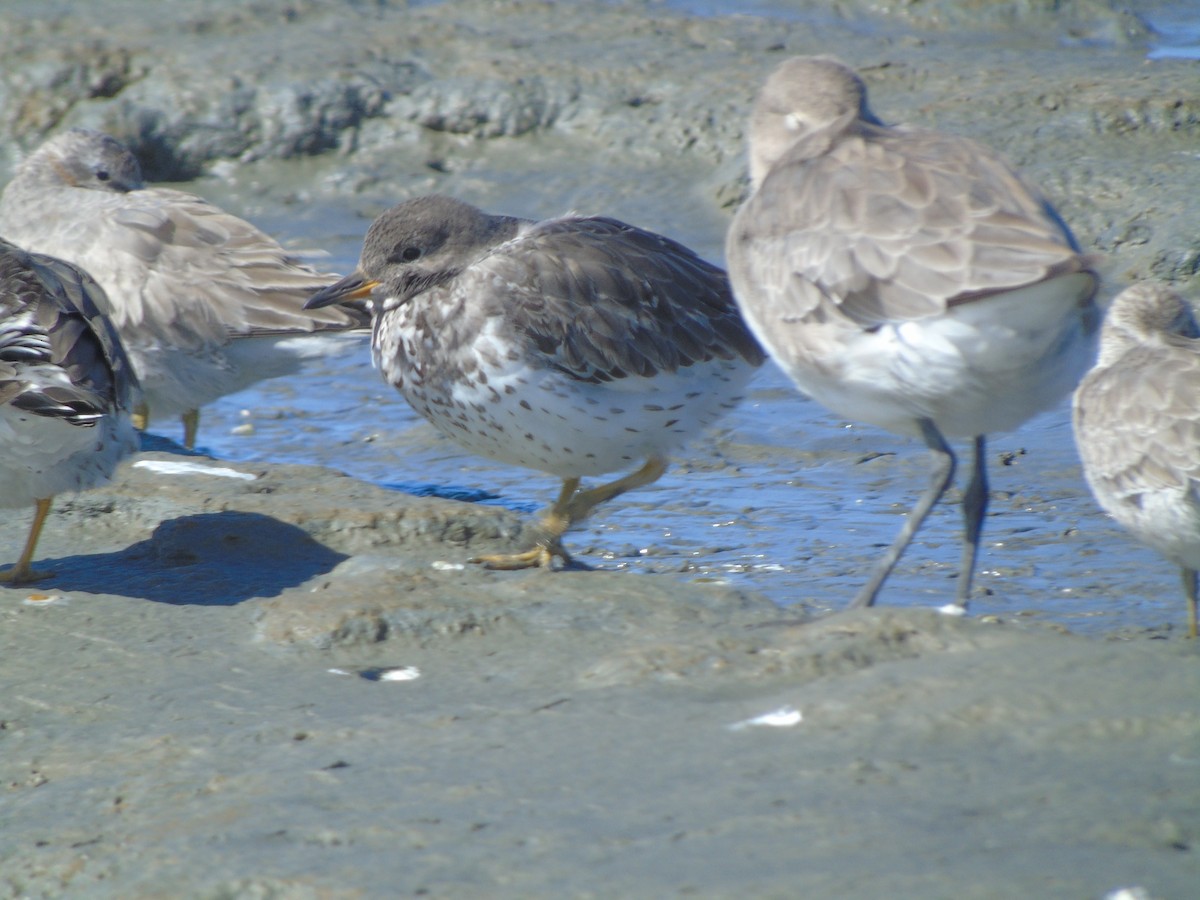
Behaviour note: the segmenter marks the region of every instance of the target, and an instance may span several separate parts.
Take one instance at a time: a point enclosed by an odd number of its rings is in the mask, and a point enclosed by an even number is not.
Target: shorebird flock
[[[670,238],[603,216],[568,215],[537,222],[487,212],[438,194],[407,200],[381,214],[367,231],[358,267],[344,278],[319,272],[250,224],[191,194],[145,185],[135,156],[112,136],[85,130],[62,131],[24,159],[0,198],[0,461],[6,506],[37,506],[30,538],[16,565],[0,574],[13,584],[33,580],[35,544],[54,495],[107,480],[151,415],[183,417],[185,446],[194,443],[200,407],[259,380],[295,372],[308,360],[339,351],[339,337],[370,328],[374,366],[434,428],[473,453],[560,478],[562,489],[517,551],[473,560],[494,569],[574,567],[562,538],[597,506],[660,478],[671,453],[742,400],[754,372],[769,356],[802,392],[840,416],[918,439],[930,453],[931,478],[849,606],[871,606],[959,466],[951,439],[969,443],[972,457],[962,497],[963,547],[951,613],[967,610],[987,503],[986,436],[1014,428],[1074,391],[1074,427],[1084,473],[1101,507],[1182,570],[1190,636],[1195,637],[1200,524],[1200,331],[1187,303],[1166,285],[1140,284],[1125,289],[1105,316],[1097,267],[1044,196],[995,152],[963,136],[887,124],[871,111],[860,75],[831,56],[791,58],[773,70],[753,102],[748,128],[750,192],[726,233],[728,274]],[[583,478],[616,477],[586,488]]]

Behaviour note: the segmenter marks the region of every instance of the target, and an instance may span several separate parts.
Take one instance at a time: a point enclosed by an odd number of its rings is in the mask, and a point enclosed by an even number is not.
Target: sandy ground
[[[927,611],[884,609],[807,621],[754,595],[625,573],[487,573],[461,564],[472,553],[503,546],[520,527],[514,513],[394,494],[316,468],[227,466],[200,458],[181,476],[130,466],[116,485],[62,504],[45,551],[57,574],[39,592],[3,591],[2,884],[10,896],[613,896],[1100,897],[1119,886],[1143,886],[1155,897],[1189,897],[1196,882],[1200,794],[1200,658],[1184,640],[1091,640],[1010,622],[952,619]],[[381,680],[376,669],[415,668],[409,680]],[[145,454],[138,462],[177,462],[177,455]]]
[[[507,510],[404,496],[323,469],[237,464],[151,451],[124,467],[113,486],[58,502],[39,553],[53,577],[31,589],[0,589],[0,896],[274,898],[407,896],[1102,897],[1126,887],[1163,900],[1196,896],[1200,867],[1200,650],[1171,630],[1082,637],[1016,618],[951,619],[923,610],[880,609],[811,620],[747,590],[618,572],[487,573],[463,564],[470,555],[517,542],[523,518]],[[97,124],[135,142],[159,178],[222,172],[243,213],[351,197],[367,215],[388,197],[437,189],[529,195],[527,215],[566,196],[653,227],[692,210],[719,226],[741,190],[740,127],[755,84],[785,53],[837,49],[865,72],[880,111],[974,135],[1001,147],[1046,187],[1089,249],[1105,252],[1113,286],[1134,277],[1194,278],[1200,253],[1195,196],[1200,83],[1194,63],[1145,63],[1139,23],[1101,3],[1072,2],[1056,17],[1009,22],[978,4],[917,4],[871,20],[860,4],[798,4],[799,20],[685,18],[657,4],[468,3],[406,9],[383,4],[260,3],[245,7],[200,1],[176,4],[113,2],[64,18],[59,5],[14,3],[1,14],[0,122],[11,150],[67,124]],[[652,177],[680,187],[678,209],[658,208],[631,186]],[[14,512],[0,520],[0,546],[18,547],[29,519]],[[182,460],[200,468],[171,475],[161,465]]]

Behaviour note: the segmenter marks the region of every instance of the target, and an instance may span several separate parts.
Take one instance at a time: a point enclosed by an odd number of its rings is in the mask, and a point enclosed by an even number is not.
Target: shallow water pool
[[[755,378],[747,403],[681,451],[661,482],[600,507],[585,525],[567,536],[566,547],[589,566],[728,583],[761,592],[779,604],[829,610],[843,607],[859,588],[872,561],[892,539],[927,478],[927,452],[915,442],[841,420],[800,395],[769,362]],[[1097,508],[1081,478],[1065,401],[1012,434],[992,436],[988,450],[992,495],[971,613],[1058,623],[1087,632],[1183,626],[1185,609],[1175,568],[1130,540]],[[553,499],[559,484],[550,476],[473,457],[426,424],[372,369],[366,337],[339,356],[297,377],[271,380],[204,409],[199,448],[226,460],[310,463],[329,466],[392,489],[500,505],[531,515]],[[883,591],[880,603],[940,606],[953,600],[961,522],[956,504],[939,504]],[[331,251],[330,267],[347,272],[358,250],[354,217],[345,210],[311,211],[311,222],[303,239]],[[699,222],[690,236],[683,221],[671,234],[716,258],[711,222]],[[175,437],[173,425],[159,421],[154,431]]]

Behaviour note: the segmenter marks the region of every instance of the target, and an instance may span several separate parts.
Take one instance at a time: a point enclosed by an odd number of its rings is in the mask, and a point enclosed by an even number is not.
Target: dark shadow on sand
[[[161,452],[190,457],[197,457],[214,456],[203,447],[192,450],[187,449],[179,442],[167,436],[146,431],[139,432],[139,451],[144,452]]]
[[[419,482],[379,482],[379,486],[385,489],[420,497],[430,497],[498,507],[521,513],[533,513],[542,508],[536,503],[508,498],[486,490],[462,486]]]
[[[113,594],[164,603],[231,606],[256,597],[272,597],[330,570],[349,557],[321,545],[301,529],[257,513],[230,511],[185,516],[159,524],[150,538],[116,553],[83,555],[41,560],[39,567],[54,573],[38,584],[55,590]]]

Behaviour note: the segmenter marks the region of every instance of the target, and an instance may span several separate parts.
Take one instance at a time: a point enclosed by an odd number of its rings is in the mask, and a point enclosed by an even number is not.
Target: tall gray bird
[[[251,224],[188,192],[145,186],[137,159],[120,141],[99,132],[75,129],[55,135],[25,159],[0,197],[0,234],[34,251],[50,254],[82,266],[105,288],[111,308],[108,312],[131,358],[145,395],[137,426],[145,427],[149,416],[182,415],[185,446],[194,445],[200,407],[263,379],[295,373],[306,359],[324,357],[338,348],[322,336],[367,326],[365,311],[349,309],[310,313],[302,308],[310,293],[337,279],[307,266]]]
[[[563,489],[538,526],[536,540],[527,552],[481,559],[496,568],[550,567],[556,558],[569,562],[560,537],[600,503],[658,479],[667,468],[666,455],[742,399],[747,382],[765,357],[737,313],[724,272],[674,241],[609,218],[568,216],[537,222],[490,214],[442,195],[407,200],[382,214],[369,228],[357,270],[309,300],[310,308],[369,296],[374,316],[372,345],[375,364],[416,410],[451,439],[479,455],[557,475]],[[625,469],[639,461],[640,468],[612,482],[580,491],[581,478]]]
[[[1050,204],[992,151],[970,140],[932,131],[885,126],[868,110],[865,85],[852,69],[830,57],[800,57],[785,61],[769,76],[755,103],[750,123],[750,169],[753,193],[736,214],[727,235],[727,257],[736,298],[754,333],[801,390],[840,415],[921,439],[933,454],[933,479],[851,605],[869,606],[931,509],[952,481],[957,463],[947,437],[969,438],[975,447],[972,475],[963,497],[965,532],[955,604],[960,611],[967,606],[987,497],[985,434],[1012,429],[1070,392],[1092,360],[1100,314],[1094,300],[1099,278]]]
[[[137,397],[136,379],[115,330],[100,311],[106,305],[101,288],[84,272],[61,260],[27,252],[0,238],[0,507],[36,506],[27,542],[16,564],[0,572],[0,581],[17,584],[43,577],[31,567],[37,544],[55,494],[90,488],[107,481],[121,459],[137,450],[137,436],[128,413]]]
[[[1180,568],[1188,610],[1188,636],[1197,638],[1197,572],[1200,568],[1200,331],[1190,305],[1166,285],[1143,283],[1124,289],[1109,309],[1101,333],[1099,359],[1074,393],[1074,431],[1085,477],[1098,503],[1121,525]]]

